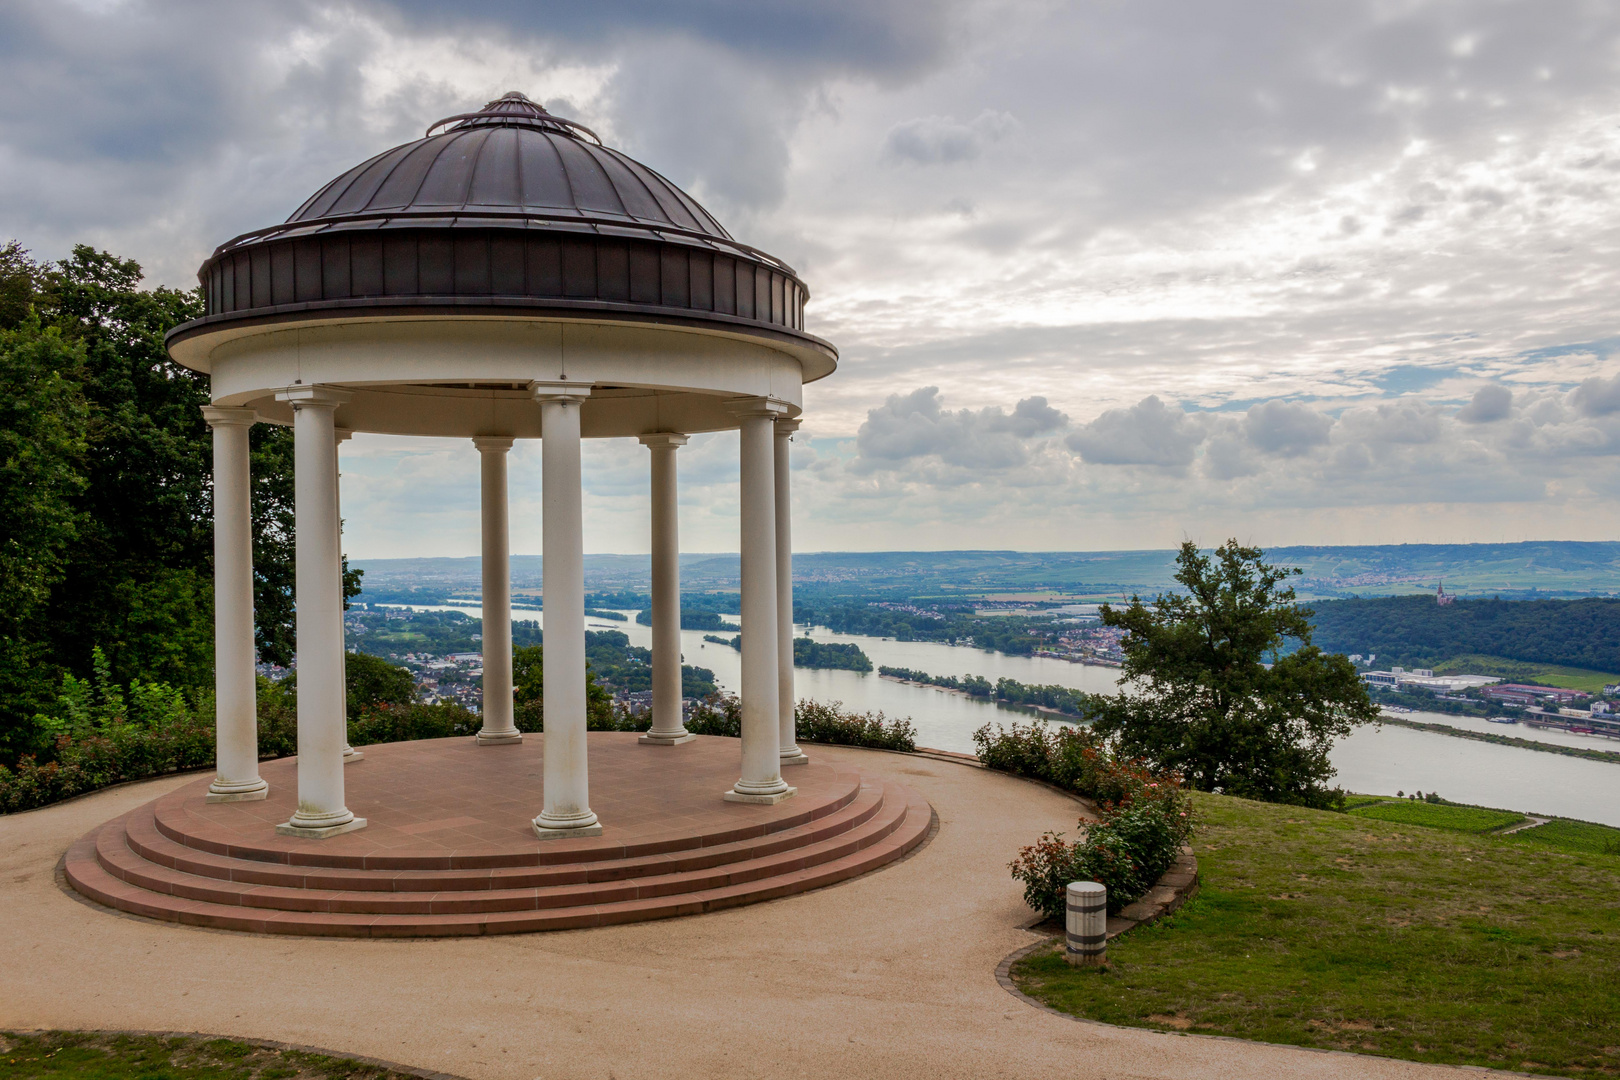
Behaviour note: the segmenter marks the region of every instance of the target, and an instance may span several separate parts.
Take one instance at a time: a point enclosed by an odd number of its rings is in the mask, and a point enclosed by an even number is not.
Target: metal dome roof
[[[447,118],[429,127],[427,137],[385,151],[329,182],[288,218],[286,224],[329,223],[385,215],[396,224],[401,217],[510,215],[677,232],[719,240],[727,247],[735,245],[729,233],[695,200],[658,173],[604,144],[587,127],[553,115],[520,93],[510,92],[476,112]],[[436,136],[432,130],[452,124]]]
[[[552,114],[520,93],[511,92],[475,111],[437,121],[423,138],[378,154],[329,182],[282,223],[243,234],[221,245],[199,270],[208,314],[169,332],[170,346],[226,328],[316,319],[432,315],[564,318],[680,324],[771,340],[834,360],[836,349],[805,331],[803,317],[808,290],[791,265],[734,239],[697,201],[655,171],[608,147],[584,125]]]

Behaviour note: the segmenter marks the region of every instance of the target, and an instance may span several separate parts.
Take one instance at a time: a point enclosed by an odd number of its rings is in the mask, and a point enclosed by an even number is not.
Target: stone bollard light
[[[1106,946],[1107,894],[1106,887],[1098,882],[1072,882],[1066,888],[1066,945],[1065,956],[1068,963],[1077,966],[1104,966],[1106,962]]]

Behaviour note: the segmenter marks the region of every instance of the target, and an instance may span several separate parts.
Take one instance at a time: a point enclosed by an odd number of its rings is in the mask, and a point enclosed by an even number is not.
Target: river
[[[1620,826],[1620,765],[1468,740],[1390,725],[1378,729],[1364,728],[1339,741],[1332,753],[1338,781],[1348,791],[1393,795],[1397,791],[1435,791],[1449,800],[1573,818]],[[917,729],[919,745],[954,751],[973,751],[972,732],[985,724],[1029,720],[1033,711],[852,671],[799,669],[796,676],[797,694],[820,701],[841,701],[846,708],[862,712],[880,710],[892,717],[910,717]],[[1039,657],[1016,657],[971,648],[840,634],[818,627],[807,632],[816,641],[857,643],[877,666],[904,667],[937,675],[981,675],[993,681],[1004,676],[1024,683],[1055,684],[1093,692],[1108,692],[1117,684],[1118,669]],[[1403,717],[1550,743],[1604,749],[1620,749],[1617,741],[1420,711]],[[740,687],[740,654],[728,646],[703,642],[704,631],[682,631],[684,662],[712,669],[721,688],[735,693]],[[633,645],[650,647],[651,629],[634,623],[587,618],[588,629],[618,629],[628,634]],[[478,618],[478,607],[437,607],[423,610],[460,610]],[[539,612],[518,611],[514,617],[539,619]]]

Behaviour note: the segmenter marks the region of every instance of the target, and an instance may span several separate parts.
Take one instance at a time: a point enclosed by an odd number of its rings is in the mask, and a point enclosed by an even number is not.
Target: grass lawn
[[[1531,679],[1538,683],[1594,693],[1600,693],[1605,685],[1620,682],[1620,675],[1588,669],[1511,660],[1493,656],[1471,655],[1454,658],[1434,667],[1437,674],[1470,673],[1496,676],[1512,680]]]
[[[1515,842],[1570,851],[1620,856],[1620,829],[1584,822],[1554,818],[1543,825],[1512,834],[1506,838]]]
[[[1397,800],[1352,808],[1348,812],[1360,817],[1395,823],[1417,825],[1476,833],[1490,832],[1526,821],[1525,816],[1514,812],[1443,804],[1432,804],[1417,800]]]
[[[34,1080],[38,1078],[74,1078],[78,1080],[370,1080],[415,1080],[411,1075],[341,1058],[299,1051],[269,1049],[231,1040],[198,1037],[51,1032],[26,1034],[0,1033],[0,1080]]]
[[[1202,892],[1171,919],[1133,931],[1109,944],[1110,969],[1101,973],[1070,968],[1055,950],[1041,950],[1014,967],[1014,976],[1026,993],[1062,1011],[1115,1024],[1196,1032],[1413,1059],[1593,1078],[1620,1076],[1620,857],[1519,839],[1538,830],[1502,837],[1201,794],[1196,799],[1204,824],[1194,841],[1203,881]],[[1570,827],[1570,839],[1595,843],[1602,837]]]

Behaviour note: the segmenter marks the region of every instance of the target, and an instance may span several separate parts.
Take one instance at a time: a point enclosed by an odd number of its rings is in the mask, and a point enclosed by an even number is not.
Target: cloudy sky
[[[516,88],[579,120],[694,193],[739,237],[791,261],[812,287],[808,327],[841,347],[840,372],[807,389],[807,422],[797,444],[796,546],[803,550],[1156,547],[1235,536],[1265,544],[1615,538],[1620,507],[1620,5],[1572,0],[945,2],[766,0],[544,2],[7,0],[0,4],[0,232],[50,259],[85,241],[140,260],[154,282],[190,286],[196,266],[223,239],[282,219],[328,178],[450,115]],[[467,444],[360,437],[344,448],[347,549],[359,557],[477,553],[477,455]],[[607,441],[587,448],[587,549],[646,551],[646,451]],[[735,436],[713,435],[683,449],[683,547],[736,550]],[[538,551],[538,447],[520,447],[514,462],[514,549]]]

